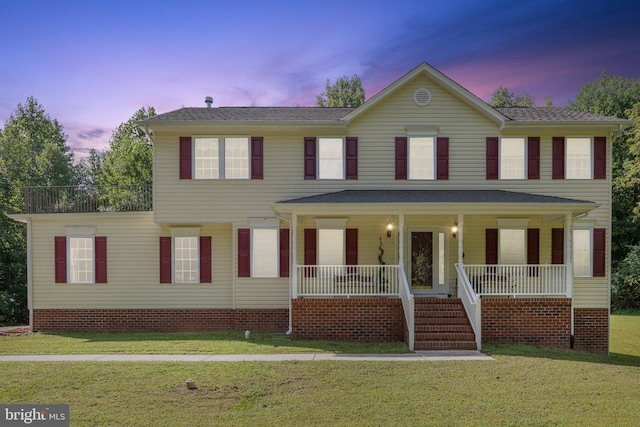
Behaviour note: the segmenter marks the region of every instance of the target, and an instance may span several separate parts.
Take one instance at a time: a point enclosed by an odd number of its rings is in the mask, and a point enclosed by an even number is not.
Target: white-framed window
[[[327,179],[340,180],[345,178],[344,157],[344,139],[333,137],[329,138],[321,137],[318,140],[318,179]]]
[[[194,137],[194,179],[249,179],[250,156],[249,141],[249,137]]]
[[[527,263],[526,242],[526,228],[499,228],[499,260],[500,264],[511,265],[523,265]]]
[[[592,146],[592,139],[589,137],[566,137],[566,179],[592,179],[593,175],[592,166],[592,159],[593,155]]]
[[[573,268],[575,277],[592,277],[592,235],[593,237],[592,229],[573,229]]]
[[[279,228],[252,228],[251,258],[251,277],[278,277],[279,273]]]
[[[94,283],[94,237],[75,237],[71,236],[68,238],[69,250],[69,260],[68,264],[69,274],[69,283]]]
[[[318,237],[318,265],[345,265],[345,228],[320,228],[317,233]]]
[[[173,239],[173,250],[174,260],[173,265],[174,283],[199,283],[199,236],[175,236]]]
[[[435,180],[435,136],[408,136],[408,154],[409,158],[408,165],[408,179],[423,180]]]
[[[504,180],[517,179],[526,179],[526,143],[525,138],[519,137],[500,138],[499,155],[499,178]]]

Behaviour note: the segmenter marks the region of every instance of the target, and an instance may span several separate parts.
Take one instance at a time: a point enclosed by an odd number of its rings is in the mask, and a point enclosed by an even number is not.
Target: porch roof
[[[321,194],[276,202],[273,206],[277,212],[294,212],[302,214],[333,212],[341,214],[361,214],[419,213],[424,215],[427,208],[429,214],[453,214],[464,213],[478,215],[496,214],[513,215],[542,215],[565,214],[570,212],[574,215],[582,214],[596,208],[599,204],[589,201],[501,190],[345,190]]]

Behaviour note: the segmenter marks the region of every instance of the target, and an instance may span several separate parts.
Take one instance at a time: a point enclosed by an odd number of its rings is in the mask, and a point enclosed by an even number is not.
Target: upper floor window
[[[409,162],[408,179],[416,179],[431,180],[435,179],[435,146],[434,141],[435,137],[409,137],[408,141],[409,147]]]
[[[318,179],[344,179],[344,153],[343,138],[318,138]]]
[[[194,142],[195,152],[194,161],[195,179],[249,179],[249,137],[229,137],[223,138],[195,137]]]
[[[309,180],[324,179],[329,180],[358,179],[358,137],[322,137],[318,138],[314,137],[304,137],[304,179]]]
[[[606,179],[607,159],[606,137],[552,137],[552,152],[553,156],[552,171],[552,175],[553,179],[574,179],[578,180],[601,179]]]
[[[217,137],[199,136],[197,137],[180,137],[180,179],[263,179],[263,137],[247,137],[237,136]]]
[[[566,138],[566,179],[592,179],[592,146],[590,138],[580,137],[582,138]]]
[[[501,138],[499,154],[500,158],[500,164],[499,169],[500,179],[525,179],[526,166],[525,161],[526,157],[525,152],[525,138]]]
[[[395,179],[400,180],[447,180],[449,176],[449,137],[436,137],[433,131],[431,136],[427,133],[398,137],[395,138]]]
[[[520,179],[540,179],[540,137],[486,137],[486,179],[499,179],[503,180]]]

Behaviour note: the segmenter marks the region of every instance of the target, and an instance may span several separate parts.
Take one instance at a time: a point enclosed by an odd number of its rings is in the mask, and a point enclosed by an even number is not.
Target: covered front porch
[[[364,302],[376,298],[400,300],[404,322],[404,339],[413,351],[416,337],[416,298],[459,298],[473,330],[478,349],[482,344],[481,297],[522,298],[572,298],[572,226],[574,218],[594,208],[595,203],[502,191],[390,191],[364,190],[333,193],[278,203],[273,207],[282,219],[290,220],[292,241],[291,299],[359,299]],[[552,229],[563,229],[563,260],[552,259]],[[502,229],[516,231],[500,233]],[[520,238],[519,242],[506,241]]]

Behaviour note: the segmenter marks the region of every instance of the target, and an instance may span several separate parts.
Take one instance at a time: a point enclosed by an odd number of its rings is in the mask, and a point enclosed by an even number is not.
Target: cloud
[[[77,138],[83,140],[91,140],[91,141],[99,139],[103,139],[103,136],[108,132],[104,129],[97,128],[89,130],[82,132],[78,132],[76,135]]]

